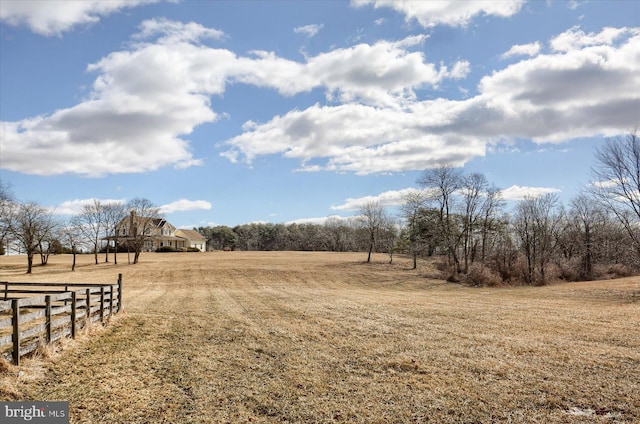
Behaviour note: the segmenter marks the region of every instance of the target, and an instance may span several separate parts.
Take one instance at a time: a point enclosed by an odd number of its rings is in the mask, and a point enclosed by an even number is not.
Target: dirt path
[[[639,279],[534,288],[498,289],[472,289],[425,279],[401,264],[393,266],[383,264],[363,265],[357,255],[273,253],[255,254],[233,252],[199,256],[149,255],[138,266],[119,266],[125,281],[125,312],[96,336],[70,342],[62,353],[38,363],[45,369],[42,377],[14,382],[15,391],[24,399],[70,401],[72,422],[129,423],[310,422],[559,422],[640,421],[640,337],[637,331],[640,320],[640,305],[634,294],[640,292]],[[33,277],[10,275],[15,278],[83,280],[112,279],[114,268],[86,266],[76,273],[38,274]],[[0,264],[0,277],[14,272]]]

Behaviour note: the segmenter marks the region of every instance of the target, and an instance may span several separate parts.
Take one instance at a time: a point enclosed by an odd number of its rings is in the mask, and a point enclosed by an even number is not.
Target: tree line
[[[198,231],[207,238],[207,245],[210,250],[280,251],[320,251],[351,252],[368,251],[370,243],[370,236],[368,230],[361,223],[361,217],[345,218],[329,217],[324,224],[304,223],[251,223],[239,225],[232,227],[222,225],[218,226],[197,227]],[[392,227],[379,229],[379,233],[387,232],[390,236],[396,229]]]

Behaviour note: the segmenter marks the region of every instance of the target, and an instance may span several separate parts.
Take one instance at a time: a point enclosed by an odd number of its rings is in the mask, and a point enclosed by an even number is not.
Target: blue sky
[[[595,149],[609,138],[640,126],[640,1],[387,1],[379,0],[333,1],[21,1],[0,1],[0,178],[21,201],[36,201],[66,216],[75,213],[91,199],[126,201],[139,196],[150,199],[175,226],[234,225],[258,221],[278,223],[356,214],[363,201],[379,201],[392,211],[426,168],[448,162],[467,172],[480,172],[501,189],[506,200],[515,201],[525,196],[555,191],[566,204],[589,180]]]

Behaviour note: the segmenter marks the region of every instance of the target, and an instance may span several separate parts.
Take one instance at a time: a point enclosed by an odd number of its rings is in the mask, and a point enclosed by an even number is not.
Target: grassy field
[[[477,289],[426,278],[424,270],[411,271],[409,261],[400,259],[390,266],[381,254],[372,265],[363,263],[364,254],[285,252],[216,252],[203,254],[143,254],[139,265],[114,264],[91,265],[92,257],[82,257],[80,266],[72,274],[69,256],[52,257],[48,267],[36,267],[33,276],[24,275],[26,258],[0,257],[0,281],[113,282],[121,272],[124,280],[125,310],[107,327],[65,343],[57,353],[46,351],[17,368],[3,364],[0,373],[0,400],[69,400],[72,423],[126,423],[349,422],[366,423],[443,422],[473,423],[640,422],[640,278],[534,287]]]

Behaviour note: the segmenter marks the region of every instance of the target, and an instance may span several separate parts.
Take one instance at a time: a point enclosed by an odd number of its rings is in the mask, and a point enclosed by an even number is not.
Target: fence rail
[[[117,282],[113,284],[71,283],[0,282],[0,293],[5,299],[0,301],[0,355],[18,366],[21,357],[36,350],[41,344],[49,344],[68,336],[75,338],[77,330],[98,321],[104,324],[112,315],[122,310],[122,274],[119,273]]]

